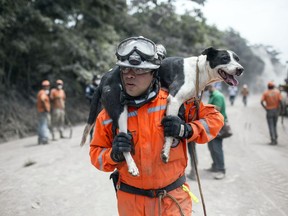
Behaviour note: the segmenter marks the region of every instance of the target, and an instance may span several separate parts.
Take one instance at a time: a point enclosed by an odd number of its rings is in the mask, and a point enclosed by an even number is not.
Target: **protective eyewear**
[[[156,46],[154,42],[150,40],[143,37],[132,37],[122,41],[118,46],[116,51],[116,55],[119,60],[123,61],[128,59],[131,54],[135,51],[136,52],[143,58],[146,60],[150,61],[154,60],[154,59],[156,52]]]
[[[122,73],[124,74],[128,74],[130,70],[131,71],[132,70],[135,74],[140,75],[151,72],[153,71],[150,69],[134,68],[124,67],[122,67],[120,68]]]

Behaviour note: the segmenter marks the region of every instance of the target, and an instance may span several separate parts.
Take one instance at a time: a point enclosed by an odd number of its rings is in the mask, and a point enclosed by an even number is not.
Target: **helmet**
[[[118,60],[116,64],[123,67],[129,67],[147,69],[156,69],[160,67],[160,60],[158,59],[157,50],[156,46],[154,42],[148,39],[141,36],[137,37],[134,37],[128,38],[122,41],[118,46],[116,51],[116,55]]]
[[[160,60],[162,60],[166,57],[167,53],[166,48],[161,44],[157,44],[156,46],[157,50],[157,54]]]
[[[60,79],[59,78],[56,82],[56,84],[63,85],[63,81]]]
[[[269,81],[267,86],[272,88],[275,87],[275,86],[274,82],[270,81],[270,83]]]
[[[42,86],[50,86],[50,82],[48,80],[44,80],[43,82],[42,80]]]

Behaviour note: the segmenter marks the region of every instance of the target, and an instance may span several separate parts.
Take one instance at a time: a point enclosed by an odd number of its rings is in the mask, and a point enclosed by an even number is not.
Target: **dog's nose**
[[[243,73],[244,69],[243,67],[237,67],[236,70],[236,75],[239,76]]]

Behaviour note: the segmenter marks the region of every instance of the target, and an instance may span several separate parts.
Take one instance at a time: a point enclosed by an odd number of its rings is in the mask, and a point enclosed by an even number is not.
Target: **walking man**
[[[261,100],[261,104],[266,111],[266,117],[268,125],[271,141],[272,142],[268,144],[275,145],[277,145],[277,140],[278,136],[277,131],[277,122],[279,114],[280,111],[282,107],[282,102],[281,104],[282,97],[280,91],[277,89],[275,89],[275,85],[273,82],[269,82],[267,86],[269,88],[263,94]]]
[[[249,90],[247,84],[244,84],[241,90],[242,98],[242,99],[244,106],[247,106],[247,98],[249,94]]]
[[[58,79],[56,82],[56,88],[53,88],[51,91],[50,97],[52,105],[52,139],[55,140],[55,132],[56,130],[59,132],[60,136],[60,138],[64,138],[63,131],[64,131],[65,117],[65,105],[66,95],[64,90],[63,89],[63,84],[64,84],[62,80]]]
[[[42,80],[42,89],[38,92],[37,99],[38,122],[38,144],[48,144],[49,142],[49,126],[51,121],[50,112],[50,106],[49,93],[50,83],[48,80],[44,80],[43,82]]]
[[[236,86],[229,86],[228,89],[229,94],[229,98],[231,106],[235,105],[234,104],[235,99],[237,95],[238,89],[238,87]]]

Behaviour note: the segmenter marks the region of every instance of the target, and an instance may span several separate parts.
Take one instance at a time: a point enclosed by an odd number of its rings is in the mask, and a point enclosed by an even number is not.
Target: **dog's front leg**
[[[177,116],[179,109],[181,105],[181,104],[176,98],[170,95],[168,98],[168,100],[166,113],[167,117],[168,115]],[[169,159],[170,149],[172,145],[174,137],[165,137],[165,142],[163,147],[161,156],[162,160],[164,163],[168,163]]]
[[[139,171],[131,154],[129,153],[131,152],[124,152],[123,154],[125,158],[126,162],[128,166],[128,171],[131,175],[135,176],[139,176]],[[119,132],[122,132],[127,133],[128,131],[127,127],[128,117],[128,112],[127,105],[125,105],[124,108],[123,112],[120,115],[118,122],[119,128]]]

